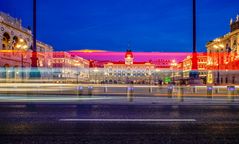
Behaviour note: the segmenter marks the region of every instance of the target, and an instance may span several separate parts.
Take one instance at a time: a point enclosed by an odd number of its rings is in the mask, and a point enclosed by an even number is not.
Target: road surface
[[[128,144],[134,143],[141,144],[177,143],[188,144],[196,143],[200,144],[205,143],[239,143],[239,104],[232,104],[198,105],[179,105],[175,103],[171,104],[155,104],[151,105],[147,104],[132,105],[126,104],[91,104],[87,103],[79,104],[73,104],[67,103],[63,104],[37,103],[23,103],[17,104],[11,103],[7,104],[5,103],[0,105],[0,135],[1,143],[25,143],[29,144],[34,143],[54,143],[58,144],[62,143],[101,144]]]

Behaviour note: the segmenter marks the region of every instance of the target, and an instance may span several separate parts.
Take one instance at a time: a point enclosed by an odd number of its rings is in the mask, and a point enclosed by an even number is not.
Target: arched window
[[[25,40],[21,38],[16,37],[18,36],[14,36],[13,39],[13,49],[16,50],[27,50],[29,48],[27,44],[26,40]]]
[[[3,35],[2,42],[2,49],[5,50],[9,49],[10,43],[10,35],[9,34],[5,32]]]
[[[19,41],[19,40],[17,36],[14,36],[13,39],[13,48],[14,50],[18,48],[16,47],[19,47],[19,43],[18,45]]]

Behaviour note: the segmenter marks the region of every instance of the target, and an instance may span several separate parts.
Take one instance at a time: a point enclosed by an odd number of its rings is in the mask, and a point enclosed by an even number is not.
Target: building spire
[[[231,17],[230,24],[234,23],[233,22],[233,19]]]

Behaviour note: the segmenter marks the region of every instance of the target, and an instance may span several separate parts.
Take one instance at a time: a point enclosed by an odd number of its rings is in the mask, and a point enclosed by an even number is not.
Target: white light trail
[[[59,119],[59,121],[64,122],[196,122],[196,119]]]

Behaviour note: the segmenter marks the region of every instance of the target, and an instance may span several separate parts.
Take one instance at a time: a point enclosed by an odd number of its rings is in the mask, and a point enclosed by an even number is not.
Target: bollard
[[[213,98],[213,87],[211,86],[207,86],[207,97],[209,98]]]
[[[178,100],[179,102],[183,102],[184,100],[184,95],[183,97],[184,93],[184,88],[181,86],[179,86],[178,89]]]
[[[196,86],[193,86],[193,92],[194,94],[197,93],[197,89]]]
[[[149,87],[149,93],[153,93],[153,88],[151,87]]]
[[[235,93],[236,89],[235,86],[227,86],[228,98],[229,102],[234,102]]]
[[[215,88],[215,94],[219,94],[219,88]]]
[[[77,94],[78,96],[83,94],[83,87],[81,86],[77,86]]]
[[[134,88],[132,87],[127,87],[126,92],[127,90],[127,93],[128,101],[131,102],[133,101],[133,96]]]
[[[171,98],[173,97],[173,85],[169,85],[168,88],[168,97]]]
[[[104,88],[104,93],[107,93],[108,91],[108,89],[106,85]]]
[[[88,89],[88,95],[92,95],[93,93],[93,86],[89,86]]]
[[[133,87],[127,87],[127,95],[133,95],[133,91],[134,91]]]

